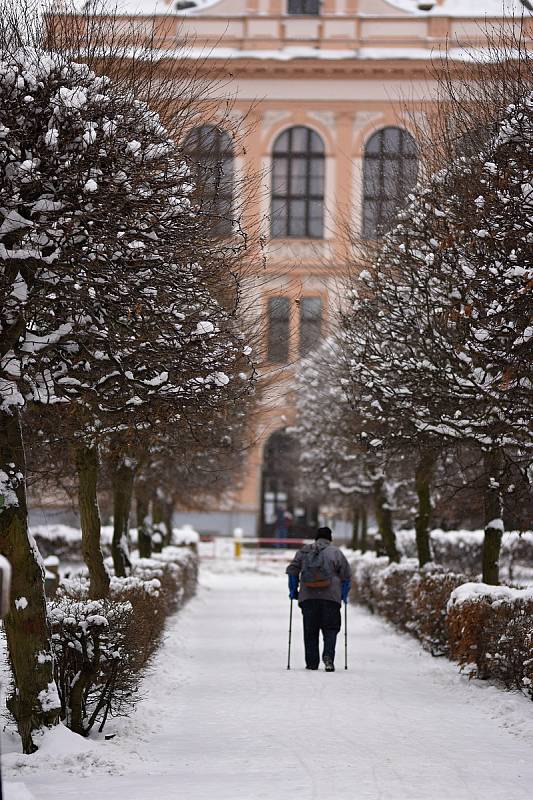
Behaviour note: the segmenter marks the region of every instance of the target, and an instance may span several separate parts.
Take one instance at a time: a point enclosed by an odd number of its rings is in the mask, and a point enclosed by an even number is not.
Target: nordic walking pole
[[[288,650],[288,657],[287,670],[290,670],[290,663],[291,647],[292,625],[293,597],[290,600],[290,608],[289,627]]]
[[[345,626],[344,624],[345,630],[345,670],[349,669],[348,668],[348,654],[347,633],[347,603],[345,603]]]

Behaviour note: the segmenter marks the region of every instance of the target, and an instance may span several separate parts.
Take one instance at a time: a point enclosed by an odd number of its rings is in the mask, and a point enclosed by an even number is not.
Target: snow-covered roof
[[[302,46],[292,47],[288,46],[270,50],[264,49],[247,50],[239,48],[225,47],[207,47],[152,51],[159,58],[177,58],[219,59],[225,61],[235,59],[290,61],[296,59],[308,59],[329,61],[370,60],[430,60],[439,57],[439,48],[402,47],[378,48],[364,47],[357,49],[320,49]],[[493,56],[491,49],[464,47],[455,47],[446,49],[447,58],[457,61],[489,62]]]
[[[101,10],[103,9],[123,15],[152,16],[158,15],[181,14],[199,11],[219,4],[222,0],[189,0],[189,2],[194,3],[194,8],[188,9],[178,9],[176,4],[180,4],[180,0],[96,0],[95,9]],[[80,10],[85,9],[88,5],[87,0],[73,0],[73,5]],[[58,0],[57,6],[61,8],[62,2]],[[183,4],[187,4],[187,0],[182,0]]]
[[[529,13],[521,0],[444,0],[440,3],[436,2],[433,8],[430,12],[418,9],[416,0],[386,0],[386,3],[403,11],[421,16],[433,15],[453,17],[477,17],[482,18],[486,17],[515,16],[520,17],[524,12]]]
[[[513,16],[519,17],[524,13],[530,13],[522,0],[447,0],[437,1],[431,11],[419,10],[417,0],[384,0],[380,7],[391,6],[406,13],[419,16],[477,17],[482,19],[486,17]],[[147,16],[172,14],[183,15],[193,15],[199,12],[204,13],[210,8],[221,4],[224,0],[99,0],[98,7],[103,7],[121,14]],[[87,0],[74,0],[76,7],[82,8],[88,5]],[[385,12],[380,10],[375,12],[375,16],[382,16]],[[177,8],[190,4],[194,3],[194,7],[186,8]],[[367,16],[368,12],[363,12],[362,16]],[[61,0],[56,5],[61,6]]]

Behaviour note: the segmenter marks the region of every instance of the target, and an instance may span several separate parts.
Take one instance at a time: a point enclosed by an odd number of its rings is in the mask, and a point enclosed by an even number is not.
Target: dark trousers
[[[335,653],[336,638],[341,626],[341,605],[333,601],[320,599],[310,599],[302,602],[301,607],[303,615],[304,639],[306,667],[313,669],[318,668],[320,660],[319,651],[319,635],[322,630],[324,644],[323,657],[329,657],[334,661]]]

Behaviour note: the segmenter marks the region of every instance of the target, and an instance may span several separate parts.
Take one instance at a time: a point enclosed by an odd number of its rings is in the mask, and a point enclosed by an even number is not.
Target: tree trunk
[[[152,543],[154,552],[161,552],[164,544],[165,534],[163,520],[163,507],[157,490],[152,497],[152,512],[153,534]]]
[[[366,505],[361,505],[361,517],[360,540],[360,548],[362,553],[366,553],[368,546],[368,541],[367,537],[368,529],[368,514]]]
[[[151,525],[149,519],[150,493],[149,487],[145,481],[138,481],[136,485],[136,503],[138,538],[138,544],[139,556],[142,558],[149,558],[152,553],[152,544]]]
[[[135,473],[135,465],[129,458],[123,457],[118,460],[113,471],[113,517],[114,521],[112,547],[112,554],[115,573],[117,577],[125,577],[127,570],[131,565],[129,550],[129,524]]]
[[[374,488],[374,502],[375,514],[379,532],[387,555],[391,562],[399,562],[400,556],[396,546],[396,539],[392,522],[392,513],[389,504],[384,477],[381,476],[374,479],[373,490]]]
[[[361,517],[360,510],[360,506],[357,505],[352,508],[352,526],[351,549],[355,551],[359,549],[359,541],[360,521]]]
[[[438,452],[432,448],[426,448],[420,452],[415,474],[415,484],[418,501],[418,512],[415,519],[416,542],[418,559],[420,568],[432,560],[430,544],[430,525],[432,509],[431,498],[431,485],[438,458]]]
[[[0,411],[0,550],[12,566],[12,576],[10,609],[4,623],[16,693],[6,703],[15,718],[25,754],[38,750],[32,739],[32,732],[45,725],[52,726],[59,722],[60,704],[54,679],[52,648],[47,616],[44,582],[44,569],[37,550],[28,533],[24,449],[18,409],[13,408],[12,414]]]
[[[164,537],[164,544],[168,546],[172,544],[173,528],[172,524],[174,511],[174,504],[172,500],[166,500],[163,504],[163,518],[162,520],[165,532]]]
[[[497,450],[491,450],[484,455],[485,476],[484,506],[485,528],[482,556],[482,579],[485,584],[499,585],[499,560],[502,536],[504,528],[503,517],[503,507],[501,482],[502,478],[502,453]]]
[[[101,546],[101,523],[97,497],[98,461],[98,453],[96,447],[87,447],[79,444],[75,452],[75,460],[78,477],[78,501],[82,534],[82,552],[85,563],[88,569],[90,582],[89,595],[90,599],[101,599],[109,596],[110,579],[105,566]]]

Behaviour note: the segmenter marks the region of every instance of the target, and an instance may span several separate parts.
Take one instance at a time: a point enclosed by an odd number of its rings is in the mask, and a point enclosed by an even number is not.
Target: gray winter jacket
[[[318,548],[324,551],[324,558],[330,565],[334,576],[329,586],[323,589],[309,588],[300,584],[298,599],[299,603],[309,599],[321,599],[333,601],[340,605],[342,601],[341,588],[343,580],[351,580],[351,572],[349,564],[346,558],[339,548],[326,539],[319,539],[314,543],[303,547],[297,551],[292,561],[286,569],[286,574],[299,576],[302,569],[304,554],[314,548]]]

